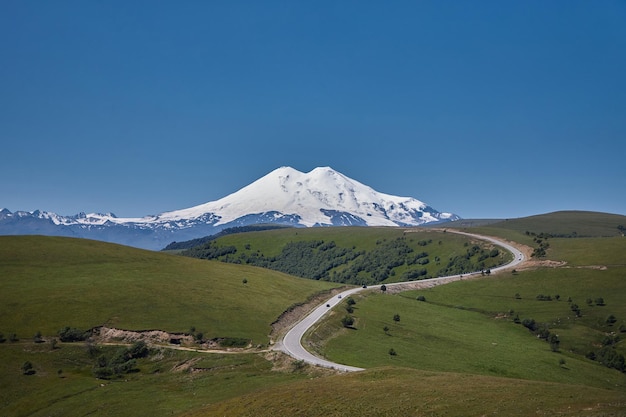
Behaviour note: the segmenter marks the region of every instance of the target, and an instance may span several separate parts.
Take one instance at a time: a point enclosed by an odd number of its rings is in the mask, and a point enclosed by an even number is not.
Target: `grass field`
[[[549,383],[508,378],[490,377],[460,373],[449,373],[422,371],[391,366],[363,372],[308,380],[293,381],[290,385],[267,388],[189,412],[186,417],[230,416],[255,417],[295,416],[302,417],[330,417],[349,416],[372,417],[406,416],[417,417],[444,416],[448,417],[493,416],[521,417],[536,416],[592,417],[623,416],[625,409],[623,393],[580,385]]]
[[[65,326],[87,329],[102,325],[134,330],[157,329],[174,332],[185,332],[193,326],[208,338],[223,337],[244,337],[258,344],[267,344],[271,323],[292,304],[305,301],[311,294],[337,286],[329,283],[300,279],[276,272],[257,268],[204,261],[88,240],[48,237],[24,236],[20,237],[0,237],[0,331],[6,336],[15,332],[19,338],[32,340],[33,335],[39,330],[44,336],[52,336]]]
[[[91,372],[100,357],[125,349],[118,346],[87,346],[81,343],[33,343],[34,332],[52,337],[63,326],[87,328],[104,324],[127,329],[159,329],[183,333],[193,326],[207,337],[241,337],[266,346],[271,324],[286,308],[334,285],[247,266],[198,260],[79,239],[37,237],[0,237],[0,330],[6,338],[16,332],[20,341],[0,343],[0,415],[5,416],[201,416],[487,416],[576,416],[593,417],[626,415],[626,375],[584,357],[586,351],[598,348],[606,334],[623,335],[618,328],[626,322],[626,238],[608,233],[626,221],[620,216],[565,212],[480,226],[469,230],[534,244],[526,232],[558,234],[559,230],[578,230],[577,238],[549,238],[548,259],[566,262],[564,267],[526,270],[391,295],[373,291],[356,297],[354,329],[346,329],[339,322],[346,312],[341,305],[308,336],[313,347],[334,360],[367,368],[364,372],[336,375],[292,361],[275,352],[220,354],[156,348],[149,357],[137,359],[135,371],[109,380],[96,379]],[[377,228],[339,228],[290,230],[291,236],[272,231],[228,236],[239,244],[268,251],[301,234],[326,239],[331,235],[338,244],[375,247],[377,240],[388,238],[401,229]],[[513,322],[513,317],[532,318],[559,335],[560,345],[557,353],[521,325]],[[24,376],[21,367],[28,360],[36,373]],[[583,316],[576,318],[570,308],[571,302],[579,305]],[[614,350],[626,355],[624,342],[618,341]],[[553,301],[537,301],[538,294],[552,295]],[[617,319],[612,325],[605,321],[610,314]],[[605,301],[601,307],[592,301],[600,297]]]

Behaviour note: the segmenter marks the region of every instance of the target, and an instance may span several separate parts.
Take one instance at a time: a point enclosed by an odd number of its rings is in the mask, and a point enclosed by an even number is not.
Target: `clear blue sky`
[[[12,211],[41,209],[67,215],[83,212],[112,212],[121,217],[134,217],[185,208],[224,197],[282,165],[307,172],[318,166],[328,166],[383,193],[415,197],[442,211],[454,212],[465,218],[510,218],[571,209],[626,214],[626,1],[181,1],[37,1],[3,0],[0,4],[0,206]]]

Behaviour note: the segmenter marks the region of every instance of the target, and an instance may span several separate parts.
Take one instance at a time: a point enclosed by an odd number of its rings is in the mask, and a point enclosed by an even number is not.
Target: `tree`
[[[400,315],[396,313],[393,317],[393,320],[397,322],[401,321],[400,320]]]
[[[129,348],[128,353],[131,358],[142,358],[148,356],[149,352],[149,349],[147,345],[144,341],[137,341]]]
[[[551,333],[548,338],[548,341],[553,352],[558,352],[560,343],[560,341],[557,335]]]
[[[426,301],[426,300],[425,296],[421,295],[417,297],[418,302],[419,301],[423,301],[422,302]]]
[[[42,337],[42,335],[40,331],[37,331],[33,338],[34,343],[43,343],[44,341]]]
[[[352,305],[356,304],[356,302],[353,298],[349,297],[350,298],[347,298],[346,302],[348,303],[346,304]]]
[[[380,288],[383,293],[385,293],[387,289],[386,285],[382,284]]]
[[[24,375],[31,375],[35,373],[33,365],[30,361],[27,361],[22,364],[21,369]]]
[[[247,284],[248,281],[245,277],[242,281],[242,282],[244,285]]]
[[[343,317],[341,321],[342,325],[347,328],[351,327],[354,323],[354,321],[353,317],[347,315]]]
[[[385,334],[388,334],[389,330],[389,327],[388,326],[384,326],[383,331],[384,329]]]
[[[604,299],[601,297],[599,297],[595,299],[595,304],[598,306],[604,306],[605,304]]]
[[[397,354],[397,352],[392,348],[390,348],[388,352],[390,356],[396,356]]]

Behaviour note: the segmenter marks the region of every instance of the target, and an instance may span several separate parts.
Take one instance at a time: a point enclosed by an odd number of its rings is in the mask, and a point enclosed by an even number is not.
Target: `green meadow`
[[[38,330],[45,336],[52,336],[65,326],[87,329],[102,325],[131,330],[157,329],[172,332],[185,332],[193,326],[208,338],[231,337],[247,338],[256,344],[267,344],[272,322],[292,304],[305,301],[309,296],[336,286],[329,283],[300,279],[273,271],[257,268],[204,261],[88,240],[34,236],[4,237],[0,238],[0,330],[5,336],[15,333],[21,339],[31,339]]]
[[[378,286],[356,296],[351,314],[346,309],[346,299],[304,338],[309,348],[334,361],[367,368],[362,372],[345,374],[314,368],[268,349],[271,325],[283,312],[341,284],[297,277],[243,264],[208,261],[79,239],[26,236],[0,237],[0,415],[7,416],[240,416],[421,416],[548,415],[597,417],[626,415],[626,374],[587,357],[604,349],[626,356],[626,241],[615,228],[626,223],[625,217],[599,213],[565,212],[489,224],[463,230],[504,237],[536,248],[536,235],[550,233],[545,260],[559,261],[559,267],[538,266],[427,288],[397,293],[382,293]],[[93,374],[100,361],[125,355],[129,347],[81,342],[51,344],[59,329],[68,326],[85,329],[103,325],[132,330],[156,329],[187,333],[192,326],[207,338],[243,338],[259,348],[232,353],[177,350],[155,345],[146,357],[133,358],[130,371],[99,380]],[[461,236],[428,229],[370,228],[278,229],[225,236],[218,240],[251,251],[279,254],[284,245],[297,239],[323,240],[364,250],[405,235],[416,241],[432,239],[437,245],[462,253],[474,243]],[[558,337],[558,345],[550,344],[521,323],[529,319]],[[349,314],[355,319],[352,328],[343,327],[341,319]],[[33,337],[39,331],[45,342],[36,344]]]

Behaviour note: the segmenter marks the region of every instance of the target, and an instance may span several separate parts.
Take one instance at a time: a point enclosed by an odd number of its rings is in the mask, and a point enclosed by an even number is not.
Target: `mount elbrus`
[[[226,228],[258,224],[279,224],[300,227],[331,226],[415,226],[427,223],[459,220],[460,216],[450,213],[442,213],[414,198],[397,196],[381,193],[328,167],[318,167],[305,174],[290,167],[281,167],[237,191],[221,199],[185,209],[137,218],[118,218],[113,214],[83,213],[73,216],[61,216],[54,213],[36,210],[32,212],[17,211],[13,213],[6,209],[0,210],[0,235],[30,234],[79,237],[111,242],[148,249],[160,249],[173,241],[183,241],[215,234]]]

